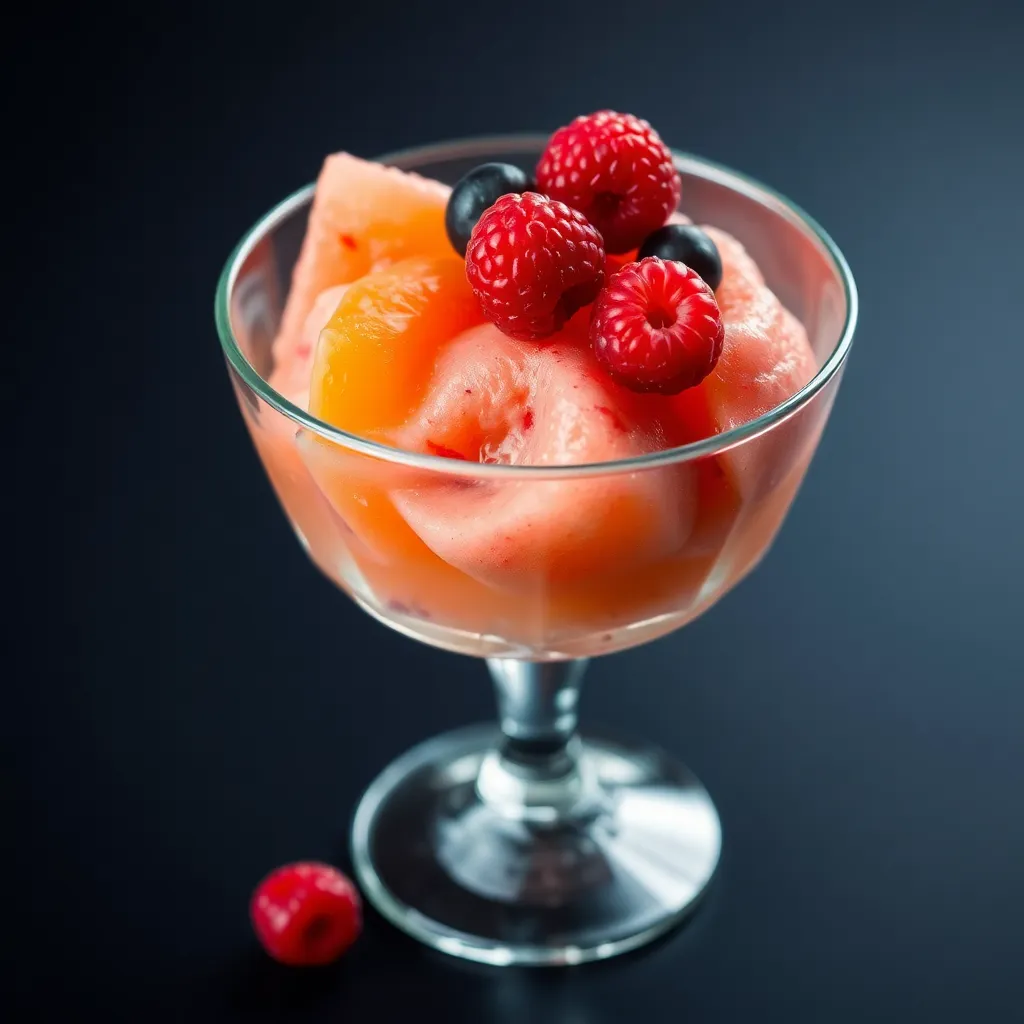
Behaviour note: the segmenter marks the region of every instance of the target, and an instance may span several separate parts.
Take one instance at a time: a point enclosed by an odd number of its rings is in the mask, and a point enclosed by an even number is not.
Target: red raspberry
[[[250,909],[253,926],[262,945],[274,959],[289,965],[321,965],[335,960],[351,946],[361,931],[361,904],[357,890],[345,876],[328,865],[316,863],[296,863],[279,868],[262,881],[253,894]]]
[[[698,384],[714,369],[723,348],[724,326],[714,294],[698,274],[682,263],[648,257],[613,274],[593,307],[589,336],[597,359],[614,378],[633,391],[674,394]]]
[[[580,308],[594,300],[603,283],[605,255],[600,234],[579,212],[547,197],[531,192],[504,195],[485,211],[472,232],[466,255],[466,275],[486,317],[508,336],[523,340],[540,340],[553,334]]]
[[[607,110],[579,117],[553,134],[535,171],[540,191],[582,212],[601,233],[608,253],[622,253],[636,248],[677,209],[682,185],[671,153],[649,123],[632,115]]]

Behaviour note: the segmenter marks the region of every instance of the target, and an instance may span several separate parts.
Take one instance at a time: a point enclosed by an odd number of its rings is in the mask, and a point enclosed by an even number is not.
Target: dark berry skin
[[[480,165],[468,172],[453,188],[446,208],[445,225],[448,237],[455,250],[464,258],[472,231],[484,211],[494,204],[501,195],[534,191],[536,187],[532,179],[522,169],[510,164],[492,162]]]
[[[723,269],[720,255],[715,244],[707,234],[695,225],[668,224],[649,235],[639,250],[638,259],[654,256],[666,261],[681,262],[697,273],[714,292],[721,284]]]

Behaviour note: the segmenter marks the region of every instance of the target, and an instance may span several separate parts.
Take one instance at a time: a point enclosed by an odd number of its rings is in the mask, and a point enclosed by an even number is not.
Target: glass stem
[[[496,689],[501,735],[500,747],[484,760],[476,785],[481,798],[507,816],[539,822],[556,823],[577,815],[587,795],[579,754],[579,742],[576,735],[578,702],[583,678],[588,663],[586,659],[556,662],[533,662],[504,659],[486,659]]]

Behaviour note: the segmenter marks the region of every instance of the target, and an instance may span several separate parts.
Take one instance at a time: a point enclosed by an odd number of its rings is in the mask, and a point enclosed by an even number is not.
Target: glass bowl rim
[[[215,319],[224,356],[246,385],[267,404],[305,430],[343,448],[387,462],[453,476],[480,478],[561,478],[633,472],[690,461],[728,451],[768,431],[794,415],[820,392],[841,368],[851,347],[858,316],[858,294],[852,272],[841,250],[818,222],[784,195],[753,178],[714,161],[672,149],[678,169],[719,184],[766,206],[801,230],[827,256],[844,288],[847,315],[838,342],[810,382],[782,403],[753,420],[722,433],[681,446],[613,461],[567,465],[516,465],[469,462],[400,449],[350,433],[321,420],[289,401],[261,377],[243,353],[231,327],[230,301],[241,265],[268,233],[313,197],[315,182],[298,189],[264,214],[242,237],[227,260],[218,281],[215,300]],[[497,156],[529,148],[543,149],[549,134],[525,133],[473,137],[408,148],[373,158],[377,163],[398,165],[464,157],[477,153]]]

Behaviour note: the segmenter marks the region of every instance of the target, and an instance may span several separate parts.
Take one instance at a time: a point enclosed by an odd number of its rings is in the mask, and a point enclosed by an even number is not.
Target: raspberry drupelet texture
[[[253,926],[260,941],[268,953],[281,963],[299,966],[323,965],[335,960],[351,946],[361,931],[361,902],[355,886],[343,874],[327,864],[308,862],[287,865],[274,871],[260,883],[253,895],[250,910]]]
[[[613,274],[594,304],[589,335],[597,359],[614,379],[634,391],[674,394],[700,383],[716,366],[724,341],[724,325],[714,293],[696,272],[681,263],[648,257]]]
[[[472,233],[466,253],[466,275],[486,317],[508,336],[521,340],[541,340],[554,334],[577,310],[593,301],[604,282],[605,252],[600,234],[581,213],[545,196],[530,192],[504,195],[482,215]]]
[[[506,163],[490,162],[478,166],[469,171],[453,188],[446,207],[445,218],[446,233],[454,249],[464,258],[472,231],[483,212],[505,194],[536,190],[536,186],[520,168]]]
[[[681,183],[671,152],[648,122],[632,115],[606,110],[578,118],[554,133],[539,161],[536,174],[539,190],[583,213],[601,233],[608,253],[622,253],[637,248],[650,233],[663,226],[679,202]]]

